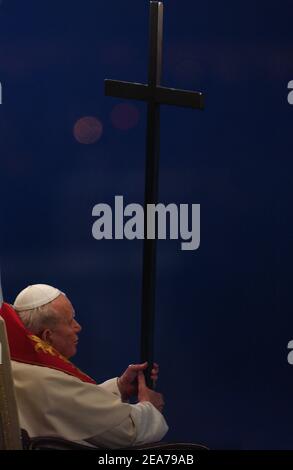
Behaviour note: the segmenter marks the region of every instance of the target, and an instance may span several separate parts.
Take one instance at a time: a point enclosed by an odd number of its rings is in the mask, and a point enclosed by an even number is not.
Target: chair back
[[[0,450],[18,450],[22,449],[21,432],[19,422],[16,400],[12,375],[10,355],[6,331],[5,323],[0,314]]]

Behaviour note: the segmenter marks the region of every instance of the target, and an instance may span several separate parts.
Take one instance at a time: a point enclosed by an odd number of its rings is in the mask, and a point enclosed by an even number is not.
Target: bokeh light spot
[[[138,124],[139,120],[139,111],[134,105],[126,103],[120,103],[114,107],[111,113],[111,120],[114,127],[121,130],[127,130],[133,128]]]
[[[74,136],[77,141],[82,144],[92,144],[96,142],[101,138],[103,131],[103,126],[101,121],[95,117],[90,116],[86,116],[81,118],[75,123],[73,131]]]

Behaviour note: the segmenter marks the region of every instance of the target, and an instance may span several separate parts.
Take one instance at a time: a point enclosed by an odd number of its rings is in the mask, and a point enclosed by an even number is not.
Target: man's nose
[[[82,328],[80,324],[75,320],[74,321],[74,327],[75,331],[80,332]]]

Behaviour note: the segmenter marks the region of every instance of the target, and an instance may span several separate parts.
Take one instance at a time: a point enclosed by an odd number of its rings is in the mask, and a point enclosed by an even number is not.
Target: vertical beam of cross
[[[150,13],[149,60],[148,85],[114,80],[105,80],[105,94],[109,96],[147,101],[147,124],[146,147],[145,188],[145,193],[144,210],[145,208],[143,264],[142,299],[141,334],[141,361],[149,363],[146,375],[147,385],[151,387],[152,382],[150,377],[153,361],[155,305],[156,269],[156,239],[151,239],[147,237],[149,221],[147,221],[147,204],[156,204],[158,200],[160,137],[160,105],[164,104],[199,109],[204,109],[203,93],[183,90],[177,90],[161,86],[162,49],[163,25],[163,2],[150,1]]]
[[[160,140],[160,105],[153,98],[148,101],[147,122],[146,147],[145,188],[144,211],[145,216],[144,223],[145,227],[144,231],[143,268],[142,295],[141,332],[141,362],[148,361],[148,369],[146,375],[146,381],[148,386],[152,385],[150,375],[153,362],[154,340],[155,302],[156,278],[156,239],[147,239],[147,208],[148,204],[157,204],[158,198],[159,166]],[[149,66],[148,85],[152,97],[154,97],[156,88],[160,86],[161,78],[162,56],[163,18],[163,3],[151,2],[150,9]]]

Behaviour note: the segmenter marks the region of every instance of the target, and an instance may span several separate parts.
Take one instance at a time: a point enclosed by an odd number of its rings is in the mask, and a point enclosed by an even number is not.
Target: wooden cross
[[[160,139],[160,105],[164,104],[199,109],[203,109],[204,105],[203,93],[163,87],[161,85],[162,51],[163,23],[163,2],[150,1],[150,16],[149,57],[148,84],[132,83],[114,80],[105,80],[105,95],[127,99],[144,100],[147,104],[146,164],[145,171],[145,194],[144,207],[145,219],[144,223],[145,233],[143,256],[142,314],[141,321],[141,362],[149,361],[146,375],[147,386],[152,387],[150,376],[153,360],[153,349],[155,302],[156,267],[156,239],[146,239],[147,204],[157,204],[158,200],[159,165]]]

